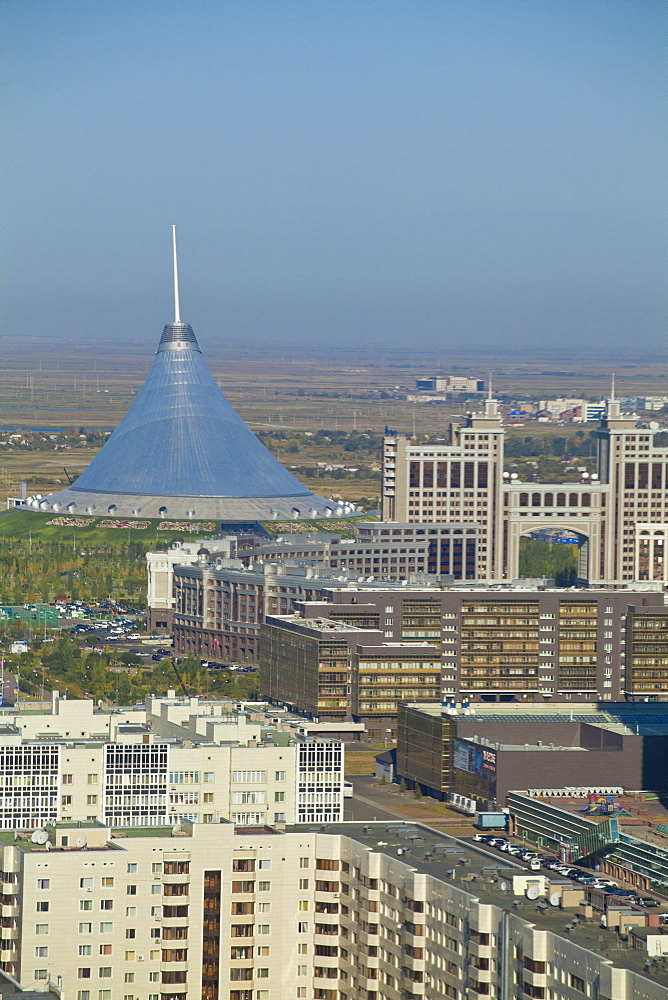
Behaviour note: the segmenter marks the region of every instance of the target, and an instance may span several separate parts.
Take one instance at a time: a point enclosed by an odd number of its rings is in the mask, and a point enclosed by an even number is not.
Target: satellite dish
[[[541,892],[540,886],[536,884],[531,884],[527,886],[525,895],[527,899],[532,900],[536,900],[539,896]]]
[[[87,835],[82,835],[77,838],[76,847],[82,849],[87,847]]]
[[[45,843],[45,850],[48,851],[50,850],[52,846],[53,846],[49,840],[48,839]]]
[[[499,886],[500,890],[504,892],[508,891],[509,886],[507,882],[505,881],[501,881]]]
[[[181,827],[180,823],[176,823],[172,828],[171,832],[173,836],[179,835],[182,831],[182,827]]]
[[[551,906],[556,907],[560,906],[562,901],[562,892],[554,892],[549,898],[549,902]]]
[[[48,839],[48,835],[46,831],[42,829],[38,829],[33,832],[31,838],[31,842],[35,844],[44,845]]]

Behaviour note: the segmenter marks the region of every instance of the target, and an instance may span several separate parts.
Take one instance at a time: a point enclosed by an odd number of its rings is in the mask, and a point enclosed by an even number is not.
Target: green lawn
[[[148,523],[146,528],[128,527],[120,528],[100,527],[101,522],[111,520],[123,520],[115,517],[84,517],[92,523],[87,525],[65,526],[47,523],[53,520],[69,516],[58,513],[40,513],[33,511],[16,510],[6,516],[0,517],[0,539],[33,540],[60,542],[76,539],[81,544],[127,543],[128,539],[135,542],[144,542],[148,544],[169,543],[173,537],[178,536],[186,538],[209,537],[218,534],[218,521],[201,522],[208,526],[199,531],[186,532],[178,528],[157,530],[164,523],[157,519],[136,519]],[[199,522],[193,522],[192,527],[196,526]],[[213,530],[208,525],[214,524]]]

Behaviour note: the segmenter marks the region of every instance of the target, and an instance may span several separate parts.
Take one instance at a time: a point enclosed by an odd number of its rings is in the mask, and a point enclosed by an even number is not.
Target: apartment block
[[[281,833],[262,827],[238,831],[230,824],[201,825],[184,822],[178,829],[110,831],[93,825],[48,827],[37,841],[0,833],[3,922],[0,957],[5,972],[37,987],[59,980],[65,995],[80,1000],[363,1000],[464,1000],[468,997],[515,998],[530,996],[566,1000],[594,995],[601,1000],[665,1000],[668,977],[661,964],[647,970],[648,947],[619,951],[618,930],[581,918],[583,889],[560,877],[534,879],[538,891],[526,893],[532,873],[506,867],[465,843],[410,823],[341,824],[316,832],[302,826]],[[642,915],[637,914],[634,930],[641,931]]]
[[[148,724],[117,724],[114,741],[108,737],[72,739],[52,732],[48,737],[22,738],[17,726],[0,745],[0,830],[31,830],[53,822],[98,822],[110,827],[158,827],[184,820],[209,824],[229,820],[238,826],[295,822],[334,822],[343,816],[344,745],[337,739],[314,739],[251,723],[246,715],[209,717],[217,742],[197,734],[196,726],[188,726],[199,706],[184,703],[181,723],[166,721],[158,710],[167,699],[149,699]],[[57,716],[42,715],[44,728]],[[170,735],[162,736],[153,730],[167,729]],[[77,709],[76,701],[67,704]]]
[[[294,616],[268,616],[262,631],[260,685],[262,694],[272,702],[285,705],[308,716],[332,720],[350,718],[364,722],[372,739],[395,738],[397,705],[402,699],[425,700],[440,696],[440,657],[437,650],[428,643],[417,644],[387,642],[380,630],[367,629],[326,619]]]
[[[385,640],[403,644],[428,642],[441,652],[443,700],[498,701],[579,701],[664,700],[668,697],[665,630],[668,626],[668,610],[661,592],[622,590],[582,590],[476,589],[422,590],[408,587],[392,590],[353,593],[351,588],[327,591],[327,602],[298,605],[307,620],[324,616],[347,625],[382,630]]]

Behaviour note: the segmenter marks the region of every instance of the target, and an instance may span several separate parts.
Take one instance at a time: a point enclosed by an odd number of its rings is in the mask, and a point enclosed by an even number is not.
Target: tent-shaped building
[[[127,413],[88,467],[69,488],[51,495],[29,497],[25,504],[28,508],[77,514],[113,515],[122,517],[215,518],[225,522],[279,519],[303,519],[350,515],[354,507],[320,498],[302,485],[262,444],[228,402],[209,371],[191,326],[180,321],[175,242],[174,245],[175,321],[165,326],[150,372]]]

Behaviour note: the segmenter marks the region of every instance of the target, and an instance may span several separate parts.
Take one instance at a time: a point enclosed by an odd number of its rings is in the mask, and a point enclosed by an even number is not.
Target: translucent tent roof
[[[309,492],[263,445],[233,409],[209,372],[191,327],[185,324],[166,325],[155,359],[144,384],[126,415],[101,450],[70,489],[77,491],[161,496],[234,497],[308,497]]]
[[[113,514],[128,517],[214,517],[226,520],[265,520],[278,517],[309,518],[350,515],[354,508],[319,497],[307,489],[267,450],[230,405],[210,373],[191,327],[179,321],[165,326],[154,361],[145,382],[124,418],[87,468],[68,489],[46,497],[30,497],[25,504],[28,508],[75,513]]]

